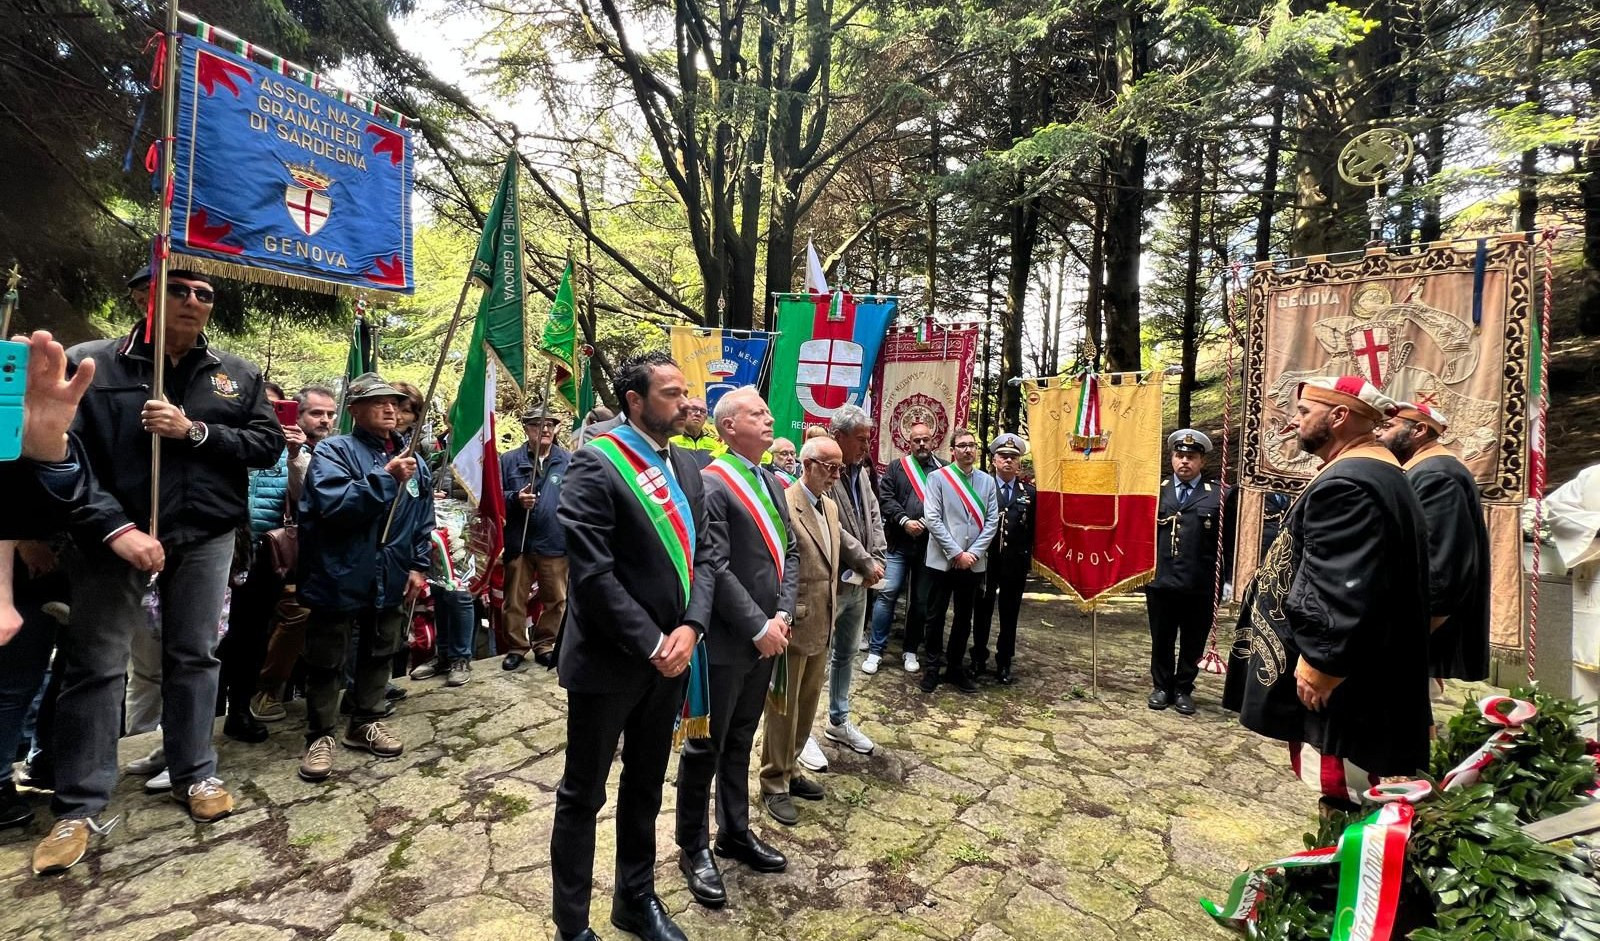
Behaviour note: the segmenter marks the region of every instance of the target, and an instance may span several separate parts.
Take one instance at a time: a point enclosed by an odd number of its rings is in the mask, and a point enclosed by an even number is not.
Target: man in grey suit
[[[988,564],[988,550],[998,530],[1000,513],[996,486],[991,475],[977,469],[978,445],[974,434],[961,429],[952,440],[954,462],[929,474],[923,515],[930,537],[925,557],[930,583],[924,630],[926,660],[920,689],[932,693],[940,680],[940,665],[945,665],[944,679],[965,693],[976,693],[977,685],[964,666],[964,653],[971,632],[974,609]],[[941,645],[945,618],[953,598],[955,610],[947,648]]]
[[[800,557],[781,483],[759,461],[772,444],[773,417],[755,387],[745,387],[723,395],[713,417],[728,452],[715,458],[704,470],[706,526],[715,582],[713,607],[705,635],[709,662],[710,738],[688,740],[680,758],[675,838],[680,848],[679,865],[695,900],[714,909],[726,904],[727,896],[709,840],[708,803],[713,776],[717,783],[717,856],[742,861],[758,872],[782,872],[788,863],[784,855],[750,833],[748,812],[750,750],[763,713],[775,656],[782,655],[788,644],[800,575]]]
[[[844,467],[828,492],[838,506],[841,527],[871,553],[873,575],[868,579],[851,571],[839,585],[829,682],[829,723],[824,735],[828,740],[862,754],[872,754],[876,744],[850,721],[851,708],[849,695],[853,663],[865,625],[870,587],[879,583],[885,571],[887,549],[878,497],[868,468],[873,422],[866,412],[851,404],[836,409],[830,420],[830,433],[840,448]]]

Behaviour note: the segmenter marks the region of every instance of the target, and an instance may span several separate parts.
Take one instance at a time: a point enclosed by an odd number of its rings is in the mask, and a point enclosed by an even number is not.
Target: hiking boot
[[[417,666],[410,671],[409,676],[411,680],[417,681],[430,679],[445,673],[449,669],[449,665],[445,658],[441,656]]]
[[[334,762],[334,740],[332,736],[323,735],[310,744],[299,766],[298,773],[303,780],[315,783],[326,779],[332,773]]]
[[[349,727],[341,741],[346,747],[367,751],[381,758],[395,758],[402,754],[404,747],[402,742],[391,734],[381,722],[373,721]]]
[[[252,698],[249,705],[249,712],[258,722],[272,722],[284,720],[287,714],[282,702],[269,692],[258,692]]]
[[[173,799],[188,808],[190,815],[195,821],[204,823],[214,821],[230,814],[234,808],[233,797],[223,788],[221,779],[211,777],[190,785],[182,794],[175,788],[172,793]]]
[[[64,871],[79,863],[86,851],[91,833],[107,834],[116,824],[119,818],[114,818],[105,826],[98,825],[90,818],[69,818],[56,821],[51,833],[36,845],[31,866],[36,875],[45,875]]]
[[[465,685],[470,680],[471,662],[463,658],[455,660],[450,663],[445,685],[451,687],[459,687]]]

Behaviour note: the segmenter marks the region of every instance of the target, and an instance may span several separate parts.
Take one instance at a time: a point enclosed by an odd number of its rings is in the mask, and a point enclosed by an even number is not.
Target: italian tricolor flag
[[[523,251],[517,196],[516,154],[509,155],[497,195],[485,222],[483,235],[473,263],[472,277],[485,285],[467,354],[461,383],[450,411],[450,461],[457,480],[475,501],[488,541],[486,565],[479,572],[486,582],[502,547],[505,510],[497,453],[495,416],[497,360],[520,389],[525,385],[525,349]]]

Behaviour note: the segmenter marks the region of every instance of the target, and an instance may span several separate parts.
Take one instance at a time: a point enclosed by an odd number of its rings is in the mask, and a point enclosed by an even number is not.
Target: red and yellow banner
[[[1028,423],[1038,493],[1035,553],[1036,568],[1088,609],[1107,596],[1126,592],[1147,583],[1154,576],[1156,515],[1162,466],[1162,391],[1159,377],[1150,372],[1094,375],[1092,384],[1079,374],[1027,385]],[[1074,434],[1087,383],[1098,394],[1099,433],[1086,439]]]

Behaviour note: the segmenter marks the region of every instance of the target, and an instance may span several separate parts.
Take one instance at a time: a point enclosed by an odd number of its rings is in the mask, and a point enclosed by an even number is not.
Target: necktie
[[[1012,499],[1012,485],[1009,481],[1002,484],[1002,499],[1003,505],[1008,507],[1011,503]]]
[[[1185,483],[1179,485],[1178,492],[1178,502],[1180,506],[1187,502],[1192,489],[1191,485]]]

